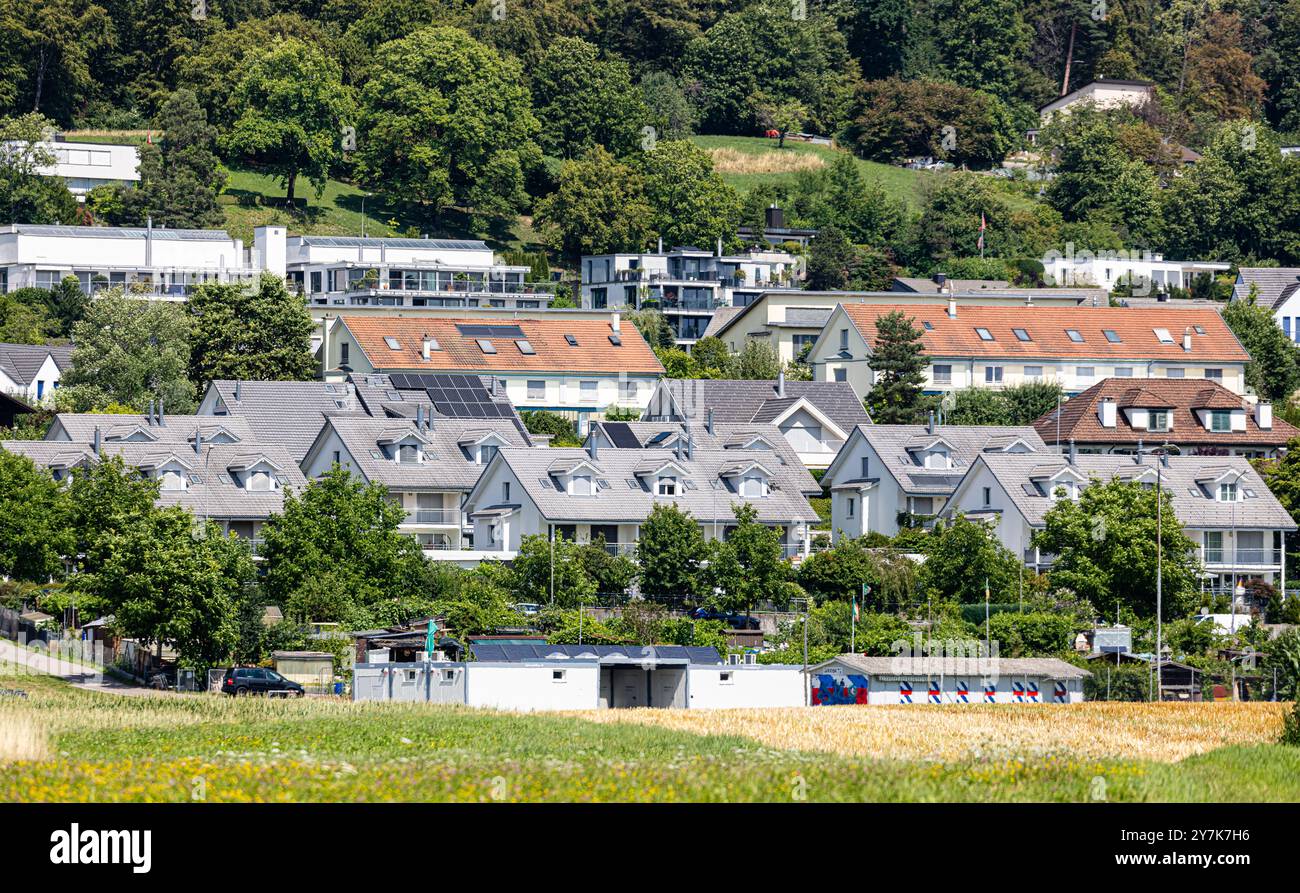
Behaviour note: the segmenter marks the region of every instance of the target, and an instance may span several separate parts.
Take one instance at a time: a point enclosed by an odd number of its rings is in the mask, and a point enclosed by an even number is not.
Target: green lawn
[[[589,722],[569,716],[502,714],[459,708],[315,701],[239,700],[210,696],[133,697],[83,692],[45,678],[11,677],[4,686],[27,690],[29,698],[0,700],[0,761],[5,760],[5,730],[38,729],[45,753],[10,763],[0,775],[0,801],[381,801],[421,800],[702,801],[1088,801],[1103,788],[1106,800],[1300,800],[1300,749],[1266,745],[1225,748],[1174,764],[1074,758],[1067,754],[951,763],[844,758],[829,753],[773,749],[741,736],[682,733],[653,725]]]

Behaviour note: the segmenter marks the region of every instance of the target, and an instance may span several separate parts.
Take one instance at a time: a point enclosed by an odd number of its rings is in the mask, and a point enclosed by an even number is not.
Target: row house
[[[62,345],[56,346],[0,343],[0,393],[16,397],[26,406],[34,407],[46,404],[52,399],[54,391],[60,386],[62,376],[71,366],[71,346]]]
[[[927,362],[926,393],[944,394],[970,387],[999,389],[1028,382],[1056,382],[1068,395],[1082,392],[1106,378],[1202,379],[1222,385],[1234,394],[1245,394],[1245,369],[1250,357],[1216,309],[1180,309],[1160,305],[1138,309],[1106,307],[1048,307],[1029,304],[1022,307],[960,306],[951,298],[946,306],[841,304],[833,311],[808,357],[817,381],[848,381],[861,396],[869,392],[876,379],[871,363],[877,337],[877,319],[895,310],[903,312],[921,334],[920,342]]]
[[[1274,458],[1286,451],[1288,443],[1300,433],[1296,427],[1274,415],[1271,403],[1238,395],[1214,381],[1156,378],[1107,378],[1034,421],[1034,427],[1045,442],[1061,453],[1072,445],[1080,453],[1132,453],[1147,445],[1159,444],[1183,455],[1237,455],[1252,458]]]
[[[1300,343],[1300,267],[1240,267],[1234,285],[1231,301],[1251,301],[1271,311],[1277,323],[1289,340]]]
[[[1169,494],[1176,517],[1196,546],[1196,557],[1204,568],[1207,589],[1231,592],[1245,579],[1260,579],[1279,586],[1286,573],[1285,535],[1298,527],[1245,457],[1219,457],[1210,462],[1201,457],[1180,456],[1060,455],[989,453],[980,454],[940,512],[945,516],[961,515],[987,521],[1003,544],[1036,571],[1049,569],[1055,558],[1032,544],[1033,533],[1044,529],[1046,513],[1061,499],[1077,500],[1084,489],[1097,481],[1121,480],[1161,489]]]
[[[1033,427],[935,425],[932,417],[929,425],[858,425],[820,481],[831,493],[833,541],[859,537],[871,532],[893,537],[905,526],[930,525],[980,455],[988,454],[1047,454],[1047,448]]]
[[[777,530],[787,558],[807,555],[811,547],[811,528],[819,518],[800,489],[802,477],[775,461],[771,451],[696,449],[690,440],[677,449],[601,449],[590,443],[588,449],[544,449],[505,448],[499,451],[467,498],[466,509],[473,526],[476,546],[506,560],[517,554],[524,535],[560,536],[579,542],[602,541],[611,552],[634,553],[642,525],[656,504],[674,505],[692,515],[706,539],[726,539],[735,530],[735,507],[742,504],[756,508],[758,521]]]

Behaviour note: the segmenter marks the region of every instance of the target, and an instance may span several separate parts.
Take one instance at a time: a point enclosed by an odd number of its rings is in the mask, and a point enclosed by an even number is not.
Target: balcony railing
[[[454,280],[410,285],[381,280],[363,279],[349,281],[345,290],[351,292],[374,290],[400,292],[407,294],[482,294],[543,295],[554,296],[556,292],[556,283],[512,282],[496,280]]]
[[[407,511],[405,524],[436,524],[459,525],[462,519],[462,513],[457,509],[414,509]]]
[[[1242,566],[1280,566],[1282,559],[1282,550],[1277,548],[1238,548],[1234,557],[1231,548],[1209,548],[1203,550],[1202,557],[1203,564],[1207,565]]]

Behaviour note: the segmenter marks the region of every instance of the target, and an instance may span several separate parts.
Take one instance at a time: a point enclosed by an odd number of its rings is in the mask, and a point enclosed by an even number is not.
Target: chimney
[[[196,456],[202,456],[203,439],[201,430],[195,430],[194,449]]]
[[[1144,456],[1143,449],[1144,451],[1144,444],[1143,439],[1139,438],[1135,455],[1135,462],[1142,465]]]
[[[777,397],[782,398],[786,397],[785,378],[784,369],[781,369],[778,374],[777,385]]]
[[[594,463],[598,458],[598,438],[594,432],[589,435],[588,442],[588,453],[590,458]]]
[[[154,402],[151,398],[147,406],[146,415],[146,423],[149,427],[154,425]]]
[[[1102,400],[1098,407],[1098,415],[1100,424],[1104,427],[1109,428],[1115,428],[1117,424],[1117,406],[1115,401],[1108,397]]]
[[[416,422],[417,430],[424,430],[424,409],[422,405],[417,405],[417,411]]]
[[[163,401],[160,397],[157,404],[157,422],[160,427],[165,426],[165,418]]]
[[[236,403],[240,402],[242,398],[242,380],[236,380],[235,384],[234,397]]]
[[[711,407],[707,410],[706,417],[706,430],[711,436],[714,435],[714,411]]]
[[[93,434],[93,451],[96,456],[99,456],[101,451],[102,436],[100,427],[96,424]]]
[[[662,255],[664,253],[663,240],[662,236],[659,236],[657,242],[657,253]]]
[[[723,249],[722,238],[719,236],[716,241],[716,256],[720,258],[723,253]]]
[[[152,247],[153,237],[153,226],[152,217],[148,216],[146,221],[145,244],[145,267],[152,267],[153,263]]]
[[[935,430],[935,411],[930,409],[927,430],[929,434],[933,435]]]
[[[685,457],[688,461],[693,459],[693,435],[688,431],[686,436],[685,453]]]
[[[951,318],[956,318],[957,314],[957,303],[955,297],[950,295],[948,300],[947,315]]]
[[[1190,327],[1187,327],[1184,332],[1182,345],[1185,352],[1190,352],[1192,349],[1192,331]]]
[[[680,435],[679,435],[674,442],[674,449],[675,455],[678,461],[681,461],[683,454],[683,444]]]
[[[614,312],[611,316],[611,321],[610,325],[613,332],[617,334],[620,333],[620,315]]]
[[[1070,465],[1075,465],[1077,461],[1077,452],[1074,438],[1070,438],[1069,443],[1068,461]]]
[[[1262,430],[1271,430],[1273,414],[1271,403],[1261,401],[1256,404],[1254,412],[1256,424]]]
[[[427,333],[422,336],[422,349],[421,347],[422,358],[426,361],[431,360],[431,342]]]

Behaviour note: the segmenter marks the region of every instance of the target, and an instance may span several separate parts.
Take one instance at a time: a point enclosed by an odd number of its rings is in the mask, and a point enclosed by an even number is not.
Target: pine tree
[[[903,312],[896,310],[877,318],[876,323],[877,334],[869,366],[878,377],[865,402],[874,421],[879,424],[906,424],[918,422],[928,405],[922,394],[927,364],[921,340],[923,334]]]

